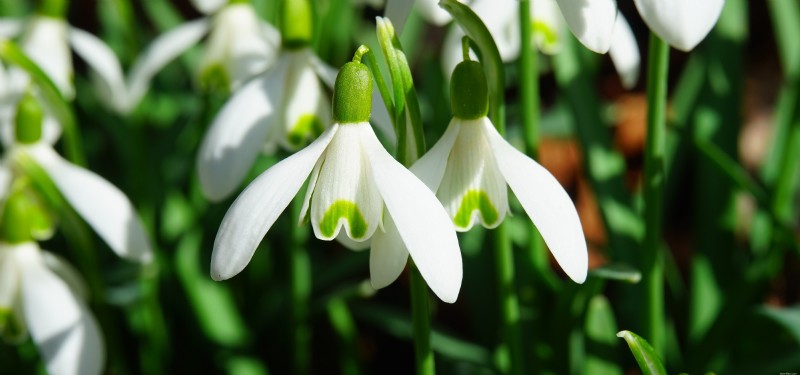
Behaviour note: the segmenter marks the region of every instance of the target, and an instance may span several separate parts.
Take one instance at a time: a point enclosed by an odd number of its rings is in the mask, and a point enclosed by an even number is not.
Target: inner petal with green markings
[[[319,79],[311,64],[311,51],[307,49],[288,52],[286,74],[284,84],[284,93],[279,110],[276,129],[284,134],[279,138],[286,148],[296,150],[315,138],[324,131],[324,125],[330,121],[330,102],[323,90]]]
[[[325,152],[319,165],[312,174],[306,199],[311,200],[304,206],[310,209],[310,218],[316,238],[327,240],[332,240],[338,236],[342,227],[350,239],[359,242],[368,240],[380,224],[382,217],[383,201],[372,180],[369,161],[366,157],[360,141],[365,125],[370,132],[369,125],[365,123],[341,126]]]
[[[477,222],[488,228],[494,228],[501,223],[508,209],[507,187],[504,179],[497,168],[495,159],[490,146],[484,133],[481,119],[474,120],[462,120],[456,125],[461,127],[458,135],[450,153],[443,178],[437,192],[437,196],[451,217],[458,231],[467,231]]]

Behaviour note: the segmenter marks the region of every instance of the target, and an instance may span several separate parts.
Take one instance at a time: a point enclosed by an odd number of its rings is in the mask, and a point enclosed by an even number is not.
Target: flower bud
[[[372,78],[367,67],[359,62],[348,62],[341,69],[336,78],[333,93],[333,117],[335,122],[340,124],[347,123],[357,123],[368,122],[370,118],[372,101]]]
[[[474,119],[485,117],[488,113],[488,91],[487,80],[482,66],[478,61],[466,60],[458,64],[454,70],[451,79],[451,107],[454,117],[462,119]]]
[[[26,93],[20,100],[18,104],[14,120],[15,126],[16,142],[23,144],[31,144],[40,140],[42,133],[42,124],[44,116],[42,108],[38,101],[30,93]]]

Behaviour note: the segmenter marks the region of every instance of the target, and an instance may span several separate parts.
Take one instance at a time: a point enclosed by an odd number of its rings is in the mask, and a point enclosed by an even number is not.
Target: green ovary
[[[311,114],[307,114],[301,116],[291,129],[287,135],[288,142],[292,145],[298,147],[302,145],[309,135],[318,136],[324,129],[321,120],[316,116]]]
[[[469,190],[464,195],[458,210],[454,218],[454,223],[461,228],[467,228],[471,220],[472,214],[475,210],[479,211],[482,220],[484,225],[491,226],[495,224],[499,217],[497,209],[492,204],[486,192],[479,190]]]
[[[355,240],[361,239],[366,235],[367,229],[367,223],[363,215],[355,203],[347,200],[337,200],[330,206],[324,215],[322,220],[319,225],[321,233],[326,237],[333,237],[341,217],[347,220],[350,231],[351,238]]]

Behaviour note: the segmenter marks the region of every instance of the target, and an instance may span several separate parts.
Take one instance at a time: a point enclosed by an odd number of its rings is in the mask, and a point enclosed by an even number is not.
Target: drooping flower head
[[[369,123],[372,97],[372,83],[370,73],[357,54],[354,60],[343,67],[336,79],[333,100],[333,124],[314,142],[266,171],[253,181],[238,197],[225,215],[216,238],[212,255],[211,276],[216,280],[223,280],[238,274],[248,263],[261,240],[310,175],[300,221],[306,218],[311,222],[316,238],[329,241],[338,238],[353,248],[363,248],[371,242],[371,279],[375,287],[383,287],[395,280],[404,267],[409,253],[432,290],[445,302],[454,302],[457,297],[462,277],[461,259],[456,236],[447,214],[427,187],[392,157],[379,142]],[[409,251],[399,253],[387,244],[386,237],[398,236]],[[386,233],[387,228],[393,228],[394,234]]]
[[[581,283],[586,279],[588,259],[585,239],[577,212],[569,196],[554,177],[543,167],[510,145],[497,131],[488,118],[488,90],[482,66],[477,61],[466,60],[459,64],[454,71],[451,81],[451,103],[453,119],[439,141],[410,168],[434,192],[446,209],[457,230],[466,231],[478,223],[488,228],[494,228],[500,224],[508,212],[507,187],[511,189],[541,234],[557,261],[572,280]]]

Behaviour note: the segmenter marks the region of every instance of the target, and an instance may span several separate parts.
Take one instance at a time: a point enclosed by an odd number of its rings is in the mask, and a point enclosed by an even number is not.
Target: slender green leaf
[[[638,364],[644,375],[666,375],[667,373],[660,359],[651,345],[645,340],[636,334],[626,330],[624,330],[617,333],[617,337],[623,338],[627,343]]]

